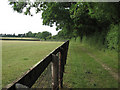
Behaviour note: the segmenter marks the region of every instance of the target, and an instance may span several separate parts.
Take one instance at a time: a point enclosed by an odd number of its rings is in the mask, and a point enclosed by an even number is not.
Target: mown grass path
[[[118,64],[117,53],[107,53],[100,51],[98,51],[94,49],[92,49],[80,44],[81,43],[70,43],[68,54],[67,65],[66,63],[64,78],[64,87],[71,88],[117,88],[118,86]]]
[[[111,74],[112,75],[114,79],[118,80],[118,73],[114,72],[111,67],[109,67],[105,64],[102,62],[100,61],[103,61],[98,58],[96,58],[96,56],[87,51],[85,48],[83,48],[81,49],[85,52],[97,62],[106,70],[110,73],[108,74]]]

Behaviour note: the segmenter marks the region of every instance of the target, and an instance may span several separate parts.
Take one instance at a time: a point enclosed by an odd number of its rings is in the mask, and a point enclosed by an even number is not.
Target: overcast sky
[[[0,35],[1,33],[4,34],[11,34],[15,33],[16,34],[21,34],[29,32],[27,31],[32,31],[34,33],[38,32],[47,31],[51,32],[53,36],[54,35],[57,34],[58,31],[55,30],[56,27],[54,26],[55,27],[51,27],[43,25],[42,24],[41,13],[37,14],[36,14],[33,16],[32,17],[28,15],[27,16],[22,14],[20,14],[15,11],[14,12],[10,5],[8,5],[8,0],[0,0]]]

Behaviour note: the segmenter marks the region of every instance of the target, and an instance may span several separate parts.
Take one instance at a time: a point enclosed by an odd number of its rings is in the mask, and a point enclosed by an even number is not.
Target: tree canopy
[[[31,11],[31,8],[36,8],[36,11],[34,12],[39,13],[41,11],[42,11],[42,15],[43,23],[44,25],[48,25],[52,27],[53,24],[55,23],[57,27],[56,30],[62,29],[67,30],[68,30],[68,34],[72,32],[74,32],[74,30],[77,30],[77,33],[80,34],[80,33],[84,34],[88,33],[87,34],[91,33],[88,31],[93,30],[94,32],[94,29],[102,27],[105,27],[111,23],[118,23],[120,20],[119,16],[120,17],[119,13],[120,9],[119,8],[120,4],[116,2],[115,3],[111,3],[107,2],[102,3],[78,2],[32,2],[10,2],[10,5],[12,5],[13,9],[18,12],[21,13],[32,15],[30,11]],[[24,11],[23,13],[23,9],[26,9],[25,13]],[[88,30],[89,29],[91,30]],[[82,31],[79,31],[80,30]]]
[[[77,38],[78,36],[81,37],[81,41],[83,37],[84,36],[88,37],[93,35],[96,33],[103,35],[102,37],[105,37],[101,40],[104,42],[107,35],[109,31],[112,24],[115,25],[119,24],[120,22],[120,13],[119,15],[120,9],[120,2],[10,2],[10,5],[12,5],[13,9],[18,12],[20,13],[24,13],[25,15],[29,15],[28,14],[32,16],[31,9],[31,8],[35,8],[37,10],[34,12],[39,13],[41,10],[42,12],[43,25],[47,25],[51,27],[54,25],[52,24],[56,24],[56,30],[61,30],[58,34],[58,36],[62,36],[65,38],[73,38],[71,37]],[[24,11],[24,9],[26,9],[25,12]]]

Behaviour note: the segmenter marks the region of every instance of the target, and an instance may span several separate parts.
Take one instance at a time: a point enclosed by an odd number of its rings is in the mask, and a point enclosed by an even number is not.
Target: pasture
[[[63,43],[61,42],[47,42],[41,41],[43,42],[39,41],[2,41],[2,87],[3,87],[12,82],[18,78],[24,73],[31,67],[46,56],[48,54],[52,51],[57,47],[61,45]]]

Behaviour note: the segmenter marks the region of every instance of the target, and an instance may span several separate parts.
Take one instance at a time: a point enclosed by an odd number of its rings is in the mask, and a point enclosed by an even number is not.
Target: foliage
[[[119,23],[120,19],[119,20],[120,13],[119,15],[120,8],[119,10],[120,3],[116,3],[118,2],[114,3],[107,2],[105,3],[106,2],[103,2],[99,3],[90,3],[88,4],[89,8],[89,12],[90,10],[89,15],[94,18],[95,18],[100,21],[106,21],[104,20],[108,21],[107,20],[110,22],[115,23]]]
[[[42,34],[42,37],[45,41],[46,39],[46,38],[51,36],[52,34],[46,31],[44,31],[40,34]]]
[[[27,34],[26,32],[26,36],[29,37],[33,37],[33,35],[31,31],[30,30]]]
[[[56,30],[61,30],[55,38],[60,39],[60,38],[67,39],[65,38],[70,39],[73,37],[74,37],[76,41],[77,37],[80,37],[80,41],[82,42],[84,36],[88,42],[89,40],[91,45],[98,43],[98,46],[103,47],[111,48],[112,47],[108,45],[112,45],[113,42],[109,40],[108,39],[110,35],[110,32],[115,32],[111,30],[112,29],[111,25],[116,25],[120,22],[120,13],[119,15],[120,9],[120,3],[118,2],[10,2],[10,5],[12,5],[13,9],[18,12],[21,13],[23,12],[26,16],[27,14],[32,15],[30,11],[31,11],[31,8],[36,8],[36,13],[39,13],[41,10],[42,12],[43,25],[48,25],[51,27],[54,25],[52,24],[56,24]],[[26,9],[26,11],[24,13],[23,11],[25,7]],[[115,49],[116,47],[117,49],[116,45],[113,45]],[[106,42],[107,40],[112,43],[110,43]],[[114,38],[117,38],[117,34],[116,37]],[[117,40],[115,43],[118,42]],[[113,28],[116,29],[118,28]],[[118,26],[115,26],[116,27]],[[95,42],[92,42],[93,41]]]
[[[52,35],[50,32],[46,31],[36,33],[32,33],[30,30],[29,32],[22,34],[14,35],[16,34],[0,34],[2,37],[28,37],[41,39],[47,40],[45,39],[51,39]]]
[[[42,39],[42,34],[43,33],[39,32],[35,35],[35,37],[40,39],[41,37]]]
[[[118,40],[119,42],[118,37],[119,24],[117,25],[113,25],[113,23],[110,27],[110,31],[108,33],[106,38],[106,42],[108,46],[109,49],[116,49],[117,52],[118,50]]]

